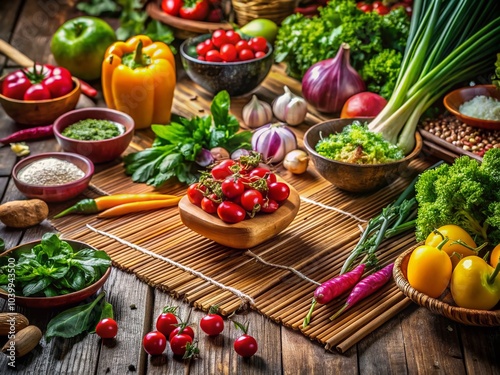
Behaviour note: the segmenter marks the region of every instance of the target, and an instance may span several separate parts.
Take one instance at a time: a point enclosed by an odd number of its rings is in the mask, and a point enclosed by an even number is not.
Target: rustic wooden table
[[[247,360],[238,357],[231,348],[237,333],[228,323],[224,334],[212,339],[199,335],[201,356],[192,363],[189,370],[193,374],[330,374],[334,373],[345,374],[500,374],[500,329],[471,327],[457,324],[425,309],[412,305],[343,354],[328,352],[321,346],[296,332],[281,326],[254,311],[246,312],[242,318],[249,320],[253,333],[260,345],[257,355]],[[152,329],[155,317],[164,305],[178,305],[180,314],[185,317],[191,312],[191,320],[197,322],[205,314],[141,282],[133,275],[114,269],[105,286],[109,300],[113,304],[120,329],[116,347],[105,347],[95,335],[88,335],[69,340],[54,340],[48,343],[43,340],[34,351],[16,361],[17,370],[10,369],[6,355],[0,357],[0,373],[67,374],[182,373],[187,365],[170,354],[153,360],[142,350],[141,341],[144,334]],[[0,2],[0,39],[8,42],[31,58],[41,62],[52,62],[49,46],[52,34],[62,22],[79,14],[74,8],[76,1],[50,0],[14,0]],[[0,196],[2,202],[25,198],[15,187],[10,176],[12,168],[18,160],[7,146],[0,149]],[[0,223],[0,237],[4,239],[6,248],[41,237],[46,232],[54,230],[47,221],[40,225],[23,231],[8,229]],[[49,320],[57,312],[22,308],[17,310],[26,315],[32,323],[44,330]],[[60,149],[54,139],[30,142],[31,154]],[[0,138],[20,128],[0,109]],[[14,63],[0,55],[0,71],[6,72],[17,67]],[[82,97],[79,106],[104,106],[100,95],[95,103]],[[178,84],[196,90],[188,79],[182,78]],[[0,311],[7,311],[7,303],[0,301]]]

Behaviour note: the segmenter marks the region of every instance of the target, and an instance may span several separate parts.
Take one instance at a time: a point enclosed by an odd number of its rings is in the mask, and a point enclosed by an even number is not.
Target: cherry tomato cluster
[[[73,88],[73,83],[71,73],[65,68],[56,66],[35,64],[32,68],[28,68],[15,71],[4,78],[1,89],[2,95],[13,99],[22,100],[45,100],[60,97],[70,92]]]
[[[202,61],[219,62],[227,62],[246,61],[261,58],[267,54],[268,50],[267,40],[263,37],[254,37],[248,40],[242,39],[240,35],[233,30],[217,30],[213,32],[211,37],[200,43],[196,46],[197,58]]]
[[[412,10],[413,0],[403,0],[396,2],[386,2],[377,0],[372,2],[367,1],[363,1],[357,2],[357,7],[365,13],[370,12],[375,12],[381,15],[386,15],[392,10],[396,9],[400,7],[404,8],[407,14],[411,17]]]
[[[185,19],[197,21],[217,22],[221,22],[223,18],[223,14],[221,4],[221,0],[162,0],[161,5],[162,10],[169,15]]]
[[[247,217],[252,218],[259,212],[268,213],[273,213],[289,198],[290,188],[286,183],[278,181],[275,174],[266,168],[259,166],[260,157],[250,156],[246,157],[242,156],[238,161],[227,159],[218,163],[208,172],[204,173],[198,182],[190,185],[187,190],[187,195],[190,202],[200,207],[209,214],[217,214],[220,219],[227,223],[239,223]]]

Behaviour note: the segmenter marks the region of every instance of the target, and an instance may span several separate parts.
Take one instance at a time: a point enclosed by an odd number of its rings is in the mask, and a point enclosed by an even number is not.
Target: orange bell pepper
[[[176,81],[175,60],[169,46],[161,42],[154,42],[148,37],[144,35],[137,35],[124,42],[120,40],[107,48],[102,66],[102,85],[105,102],[108,107],[127,113],[134,119],[136,129],[146,128],[153,124],[166,124],[170,122],[172,104]]]

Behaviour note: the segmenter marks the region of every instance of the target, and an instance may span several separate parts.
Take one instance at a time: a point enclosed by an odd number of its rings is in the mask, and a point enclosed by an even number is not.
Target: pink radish
[[[335,298],[352,289],[361,278],[366,266],[362,263],[352,270],[328,280],[316,288],[311,307],[303,322],[303,327],[305,327],[309,324],[316,303],[325,304],[331,301]]]
[[[333,320],[345,311],[349,309],[357,303],[363,299],[369,296],[374,293],[387,283],[392,277],[392,273],[394,265],[393,262],[385,267],[378,271],[364,278],[355,285],[342,308],[337,311],[329,320]]]

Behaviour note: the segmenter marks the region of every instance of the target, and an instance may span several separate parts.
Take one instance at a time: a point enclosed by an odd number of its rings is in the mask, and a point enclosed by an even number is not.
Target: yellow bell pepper
[[[154,42],[148,37],[144,35],[137,35],[124,42],[120,41],[113,44],[107,49],[102,66],[102,86],[105,102],[108,107],[127,113],[134,119],[136,129],[146,128],[153,124],[166,124],[170,122],[172,104],[176,81],[175,60],[169,46],[161,42]]]

